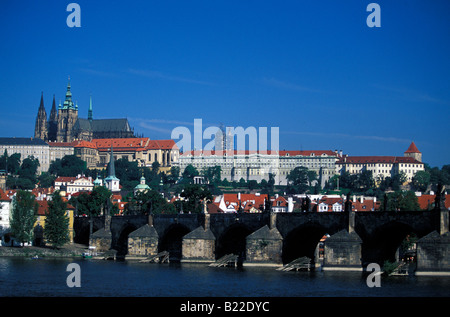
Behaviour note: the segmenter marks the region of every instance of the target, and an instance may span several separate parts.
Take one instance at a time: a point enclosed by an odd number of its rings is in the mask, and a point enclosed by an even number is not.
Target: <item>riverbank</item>
[[[50,247],[24,246],[26,247],[12,247],[0,246],[0,257],[34,257],[49,258],[53,257],[57,258],[68,257],[81,257],[83,253],[87,251],[87,246],[80,244],[68,244],[58,249],[54,249]]]

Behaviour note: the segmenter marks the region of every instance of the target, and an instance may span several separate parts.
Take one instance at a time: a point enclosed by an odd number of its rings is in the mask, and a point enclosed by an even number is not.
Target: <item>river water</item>
[[[153,264],[130,261],[112,261],[75,258],[59,259],[37,259],[4,257],[0,259],[0,296],[57,297],[79,296],[84,297],[216,297],[309,297],[314,296],[341,297],[374,296],[393,297],[410,296],[431,297],[450,296],[450,277],[411,276],[407,277],[382,277],[380,287],[368,287],[364,276],[359,272],[335,272],[331,271],[307,272],[281,272],[271,267],[215,268],[202,264]],[[68,287],[67,280],[72,270],[66,271],[69,263],[78,263],[80,275],[79,274],[80,287]]]

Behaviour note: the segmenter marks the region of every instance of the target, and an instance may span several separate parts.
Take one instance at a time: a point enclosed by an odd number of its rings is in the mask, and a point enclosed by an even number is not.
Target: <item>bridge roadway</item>
[[[180,260],[184,257],[182,251],[183,239],[200,227],[209,229],[214,238],[213,247],[214,258],[217,259],[226,254],[234,253],[249,258],[249,237],[259,237],[259,247],[267,246],[268,241],[279,240],[279,244],[270,244],[276,252],[279,245],[279,259],[266,254],[265,260],[280,263],[287,263],[302,256],[315,257],[319,241],[325,234],[332,235],[354,232],[361,249],[357,249],[362,265],[373,262],[382,263],[386,260],[395,260],[397,251],[401,243],[408,235],[413,234],[421,238],[435,231],[439,232],[443,231],[440,219],[442,212],[434,210],[419,212],[336,212],[271,213],[195,214],[163,214],[147,216],[126,216],[98,217],[93,219],[92,232],[95,233],[101,229],[110,234],[110,248],[116,250],[120,257],[128,254],[128,235],[149,223],[156,230],[158,242],[157,251],[169,250],[172,260]],[[89,218],[77,216],[74,224],[75,242],[88,244],[90,240]],[[447,213],[447,223],[444,231],[448,231],[448,210]],[[266,236],[260,237],[264,230]]]

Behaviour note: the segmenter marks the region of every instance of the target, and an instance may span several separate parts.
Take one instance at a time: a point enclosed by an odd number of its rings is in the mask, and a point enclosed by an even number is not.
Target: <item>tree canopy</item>
[[[57,248],[62,246],[70,241],[69,232],[69,218],[67,214],[67,203],[62,200],[61,196],[59,191],[55,191],[52,196],[52,200],[48,204],[48,210],[46,215],[44,231],[44,235],[48,243],[54,247],[52,248]]]
[[[33,231],[34,225],[37,219],[38,204],[35,200],[35,196],[31,192],[20,190],[18,190],[15,198],[13,202],[10,223],[12,233],[14,237],[22,243],[29,242],[33,241]]]

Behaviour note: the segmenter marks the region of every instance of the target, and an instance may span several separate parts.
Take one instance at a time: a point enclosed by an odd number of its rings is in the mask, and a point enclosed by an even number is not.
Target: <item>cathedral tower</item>
[[[56,138],[58,142],[70,142],[74,140],[73,132],[73,128],[78,118],[78,107],[73,104],[72,99],[70,81],[70,76],[69,79],[65,99],[63,106],[59,105],[58,114],[57,134],[57,138]]]
[[[47,116],[44,105],[43,96],[43,91],[41,94],[40,106],[39,107],[35,125],[35,133],[34,137],[46,141],[48,136],[47,121]]]

